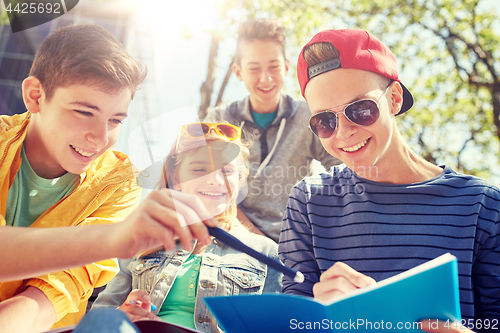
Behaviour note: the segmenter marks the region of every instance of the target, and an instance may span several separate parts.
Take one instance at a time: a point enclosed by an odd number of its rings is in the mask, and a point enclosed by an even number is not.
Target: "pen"
[[[142,301],[138,301],[133,299],[129,301],[129,304],[135,306],[137,305],[140,306],[142,305]],[[156,311],[156,309],[157,309],[155,305],[151,304],[151,311]]]
[[[265,255],[249,247],[236,238],[225,231],[217,227],[211,227],[207,226],[209,233],[213,236],[227,245],[235,249],[245,253],[262,262],[266,264],[270,267],[280,272],[289,277],[294,279],[295,282],[300,283],[304,282],[304,275],[300,271],[296,271]]]

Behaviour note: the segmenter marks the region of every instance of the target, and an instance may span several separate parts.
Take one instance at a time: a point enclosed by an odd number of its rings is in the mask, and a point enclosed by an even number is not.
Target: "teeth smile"
[[[225,195],[225,193],[215,192],[199,192],[203,195],[209,196],[220,197],[221,197]]]
[[[75,151],[76,151],[83,156],[88,157],[89,157],[95,154],[96,153],[90,153],[76,147],[74,147],[72,146]]]
[[[351,147],[341,148],[344,151],[349,152],[353,152],[358,150],[364,146],[365,146],[368,141],[368,139],[356,145]]]
[[[259,89],[267,92],[268,91],[272,90],[274,87],[269,87],[271,88],[259,88]]]

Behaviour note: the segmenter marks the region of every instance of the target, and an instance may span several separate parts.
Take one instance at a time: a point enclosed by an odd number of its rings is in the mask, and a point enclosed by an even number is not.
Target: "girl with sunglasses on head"
[[[135,258],[120,261],[120,272],[107,286],[94,303],[93,308],[108,307],[117,307],[128,315],[131,320],[147,319],[161,320],[205,332],[221,332],[222,330],[202,300],[204,297],[221,295],[244,294],[280,293],[282,274],[249,256],[214,239],[209,246],[194,241],[191,251],[183,250],[181,245],[177,243],[174,251],[157,250],[138,254]],[[161,186],[199,197],[207,209],[218,220],[219,226],[252,248],[270,257],[277,259],[277,244],[266,237],[249,232],[236,218],[236,200],[238,193],[248,174],[248,146],[241,141],[239,127],[227,124],[196,123],[183,126],[181,132],[164,165]],[[151,305],[156,308],[150,312]]]
[[[318,177],[306,178],[291,191],[280,237],[280,258],[286,266],[306,272],[306,281],[300,285],[287,277],[283,278],[283,293],[306,295],[328,301],[407,270],[450,251],[457,257],[462,318],[469,323],[500,318],[500,229],[500,190],[478,178],[458,173],[447,166],[436,166],[417,155],[404,140],[397,127],[396,117],[413,107],[413,96],[400,81],[396,59],[387,47],[367,31],[346,29],[342,30],[325,30],[315,35],[298,56],[297,74],[302,93],[311,109],[310,128],[320,139],[325,150],[345,163]],[[422,328],[428,330],[429,322],[424,319]],[[470,331],[462,326],[460,332]]]

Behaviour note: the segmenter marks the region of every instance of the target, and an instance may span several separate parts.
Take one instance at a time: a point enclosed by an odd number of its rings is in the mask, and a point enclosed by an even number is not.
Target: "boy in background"
[[[310,166],[313,159],[319,160],[326,169],[340,162],[324,150],[319,140],[307,129],[307,121],[311,114],[305,102],[296,100],[282,92],[283,85],[289,66],[289,62],[285,55],[285,40],[284,27],[274,20],[266,19],[258,19],[244,23],[240,26],[233,71],[237,78],[244,83],[250,95],[241,101],[235,102],[212,109],[204,120],[208,122],[227,122],[239,126],[253,143],[250,152],[250,174],[248,180],[248,194],[238,206],[238,218],[254,232],[261,233],[278,242],[284,211],[289,193],[294,185],[304,177],[310,174]]]

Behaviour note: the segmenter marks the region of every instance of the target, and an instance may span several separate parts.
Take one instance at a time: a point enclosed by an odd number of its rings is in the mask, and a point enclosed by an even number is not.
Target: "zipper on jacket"
[[[89,207],[90,207],[92,203],[96,201],[98,197],[103,191],[112,186],[113,186],[125,183],[127,181],[133,179],[133,177],[128,177],[123,180],[124,181],[112,183],[107,185],[100,190],[86,206],[80,214],[75,220],[78,223],[88,208]]]
[[[7,144],[5,149],[4,150],[3,154],[0,160],[0,165],[3,164],[4,161],[6,157],[8,149],[9,149],[11,144],[19,138],[22,134],[21,132],[18,132]]]

